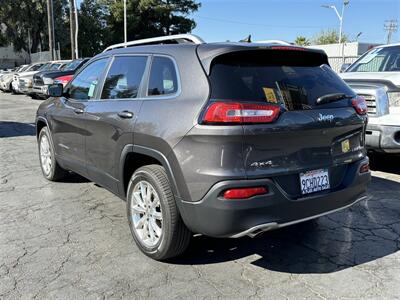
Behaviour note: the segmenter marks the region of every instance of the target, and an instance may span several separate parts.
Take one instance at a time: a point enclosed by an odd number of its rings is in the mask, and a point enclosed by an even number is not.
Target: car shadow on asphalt
[[[0,121],[0,138],[18,137],[25,136],[34,136],[36,135],[35,124],[31,123],[24,123],[8,121]]]
[[[90,180],[78,174],[70,171],[68,175],[64,177],[59,180],[58,181],[58,182],[65,183],[87,183],[91,182]],[[98,186],[95,184],[94,184],[94,185]]]
[[[348,209],[311,221],[278,230],[265,233],[253,239],[246,237],[238,239],[218,239],[201,236],[194,237],[190,246],[185,255],[172,261],[170,263],[195,265],[214,264],[243,259],[244,262],[272,271],[298,274],[323,273],[335,272],[379,259],[394,253],[400,250],[400,182],[373,177],[368,199],[357,204]]]
[[[376,171],[380,171],[400,175],[400,155],[389,154],[373,153],[369,153],[368,155],[370,159],[370,166],[372,170]]]

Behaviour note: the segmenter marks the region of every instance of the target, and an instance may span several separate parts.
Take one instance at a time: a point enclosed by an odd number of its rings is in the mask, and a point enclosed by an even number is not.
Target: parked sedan
[[[84,65],[90,58],[86,58],[84,59],[78,59],[74,60],[67,64],[65,66],[62,70],[43,71],[38,73],[33,76],[33,84],[32,93],[33,97],[44,98],[48,98],[47,94],[48,86],[52,84],[56,81],[62,83],[65,85],[70,80],[80,67]]]

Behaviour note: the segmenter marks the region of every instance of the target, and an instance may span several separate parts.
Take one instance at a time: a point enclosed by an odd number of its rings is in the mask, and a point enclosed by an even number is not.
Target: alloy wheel
[[[130,216],[132,219],[133,228],[137,236],[142,244],[148,247],[154,247],[160,241],[162,234],[162,214],[160,200],[158,195],[154,187],[149,182],[142,180],[135,184],[133,191],[130,208]]]
[[[52,156],[51,152],[50,145],[48,138],[46,135],[43,135],[40,140],[40,154],[41,162],[43,170],[46,175],[49,175],[51,171],[52,161]]]

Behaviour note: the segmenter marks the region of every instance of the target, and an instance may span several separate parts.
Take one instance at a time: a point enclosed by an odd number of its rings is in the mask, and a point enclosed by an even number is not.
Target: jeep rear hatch
[[[330,189],[338,188],[343,184],[348,164],[365,156],[363,136],[366,108],[364,100],[357,97],[354,93],[330,68],[325,55],[318,52],[307,51],[301,48],[285,47],[279,46],[261,50],[231,52],[214,57],[210,65],[210,73],[209,77],[211,92],[209,101],[200,117],[200,123],[210,125],[237,125],[243,127],[243,148],[244,166],[248,178],[271,177],[291,196],[298,197],[304,194],[300,185],[300,176],[305,180],[315,180],[313,173],[308,171],[317,170],[320,177],[328,175]]]

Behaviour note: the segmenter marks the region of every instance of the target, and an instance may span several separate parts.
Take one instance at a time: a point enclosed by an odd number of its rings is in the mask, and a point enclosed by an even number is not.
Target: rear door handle
[[[74,111],[75,114],[83,114],[84,112],[84,110],[79,108],[75,108]]]
[[[125,119],[132,118],[134,114],[132,112],[128,111],[124,110],[126,111],[122,111],[118,113],[118,116]]]

